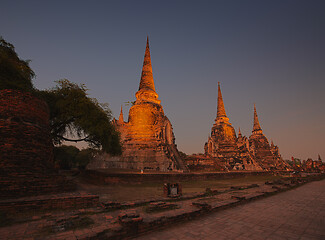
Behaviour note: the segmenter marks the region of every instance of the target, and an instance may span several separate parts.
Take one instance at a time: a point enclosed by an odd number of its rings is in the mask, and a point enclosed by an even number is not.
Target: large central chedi
[[[106,155],[97,156],[96,161],[88,167],[90,168],[116,168],[147,169],[162,171],[177,170],[185,170],[186,168],[180,156],[176,145],[171,123],[164,113],[163,108],[156,92],[153,78],[149,44],[148,38],[147,41],[139,89],[135,94],[136,98],[134,105],[130,108],[128,122],[124,122],[122,108],[119,119],[114,121],[118,130],[121,134],[121,140],[123,148],[123,152],[121,156],[117,157],[110,157]]]

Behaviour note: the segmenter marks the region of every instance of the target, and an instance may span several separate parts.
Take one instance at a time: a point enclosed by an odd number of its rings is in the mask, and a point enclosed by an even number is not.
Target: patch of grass
[[[83,190],[93,194],[99,195],[101,201],[119,201],[117,202],[132,201],[145,200],[154,198],[159,199],[163,198],[163,187],[164,181],[159,182],[146,182],[135,184],[125,184],[103,185],[97,185],[89,184],[85,182],[82,183],[81,188]],[[231,186],[240,186],[254,184],[261,184],[267,181],[271,181],[282,178],[279,176],[267,175],[269,176],[246,176],[237,178],[229,179],[203,180],[199,180],[181,181],[182,188],[183,194],[192,194],[196,193],[205,192],[206,188],[210,188],[213,190],[217,189],[221,191],[227,189]]]

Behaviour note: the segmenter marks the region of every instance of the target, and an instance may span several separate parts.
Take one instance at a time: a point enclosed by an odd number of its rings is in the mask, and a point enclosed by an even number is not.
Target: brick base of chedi
[[[106,154],[99,154],[87,167],[88,169],[109,168],[149,169],[161,171],[178,170],[187,170],[179,154],[175,143],[175,139],[170,121],[165,115],[157,93],[156,93],[153,79],[149,45],[148,39],[147,43],[144,60],[141,78],[138,92],[136,94],[136,100],[134,104],[130,109],[128,122],[124,122],[122,110],[119,119],[114,121],[117,128],[120,131],[123,148],[122,156],[118,157],[111,157]]]
[[[1,90],[0,93],[0,193],[0,199],[18,197],[61,192],[70,190],[74,187],[66,181],[63,177],[59,176],[53,167],[53,147],[51,142],[49,124],[49,112],[46,103],[34,97],[31,94],[13,90]]]

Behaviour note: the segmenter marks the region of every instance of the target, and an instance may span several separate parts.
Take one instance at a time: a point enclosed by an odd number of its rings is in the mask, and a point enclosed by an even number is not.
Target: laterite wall
[[[28,167],[38,165],[42,162],[47,161],[52,161],[53,157],[52,148],[50,140],[49,121],[49,112],[46,103],[34,97],[30,94],[12,90],[0,90],[0,144],[1,148],[0,155],[0,167],[10,168],[10,166],[17,167],[18,164],[21,167],[25,166]]]
[[[119,173],[105,172],[105,170],[86,170],[84,173],[85,179],[93,183],[98,184],[112,184],[121,183],[134,184],[146,182],[161,182],[172,183],[184,181],[195,181],[208,180],[229,179],[238,178],[248,176],[256,176],[271,175],[275,172],[259,171],[244,171],[222,172],[200,173],[143,173],[145,174],[137,173]],[[280,171],[277,172],[280,173]]]
[[[50,137],[49,118],[49,111],[46,103],[30,94],[21,92],[16,90],[0,90],[0,190],[1,194],[0,198],[18,197],[50,193],[60,191],[65,189],[64,182],[66,181],[61,177],[59,177],[53,167],[53,148]]]

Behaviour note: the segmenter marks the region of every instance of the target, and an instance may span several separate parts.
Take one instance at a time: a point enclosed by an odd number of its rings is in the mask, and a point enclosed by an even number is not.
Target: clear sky
[[[0,35],[15,46],[20,57],[24,59],[32,59],[31,66],[37,75],[34,84],[38,89],[53,88],[55,80],[66,78],[75,83],[84,83],[89,89],[89,95],[109,104],[114,116],[118,117],[121,104],[135,100],[135,93],[138,89],[147,35],[149,35],[154,80],[157,92],[164,108],[165,113],[172,123],[178,149],[188,154],[202,152],[216,115],[217,82],[220,81],[227,114],[237,133],[240,126],[243,135],[250,136],[253,125],[253,106],[255,102],[261,126],[267,138],[279,146],[281,153],[286,160],[293,156],[303,159],[310,157],[316,160],[318,153],[325,160],[325,0],[280,0],[166,1],[36,1],[1,0]],[[124,106],[125,120],[130,107]]]

